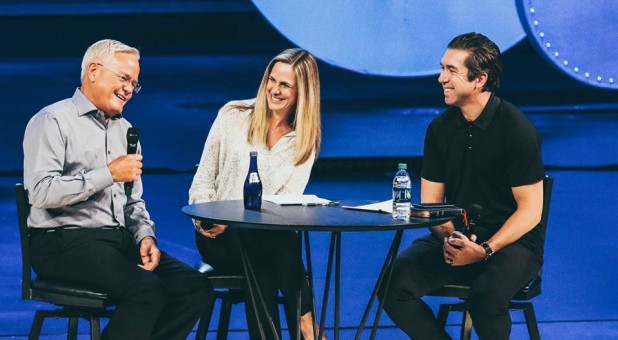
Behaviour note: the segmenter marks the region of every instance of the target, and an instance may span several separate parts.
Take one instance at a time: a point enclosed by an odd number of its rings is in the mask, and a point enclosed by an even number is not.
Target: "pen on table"
[[[330,201],[332,202],[324,203],[308,202],[302,203],[302,206],[306,206],[304,207],[311,206],[335,206],[339,205],[339,202],[334,201]]]

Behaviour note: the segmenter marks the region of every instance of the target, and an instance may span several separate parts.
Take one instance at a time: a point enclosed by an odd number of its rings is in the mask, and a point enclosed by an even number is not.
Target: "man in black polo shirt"
[[[467,301],[476,331],[480,339],[509,339],[511,324],[508,306],[513,295],[531,279],[542,264],[543,242],[539,226],[543,202],[542,180],[545,174],[540,151],[540,138],[529,120],[516,107],[494,95],[502,69],[499,49],[490,39],[478,33],[468,33],[456,37],[450,42],[441,62],[441,71],[438,81],[442,84],[445,101],[451,107],[431,122],[426,133],[421,181],[421,202],[428,203],[445,201],[468,209],[475,204],[482,206],[481,216],[470,239],[462,234],[462,221],[455,221],[431,228],[431,234],[418,239],[397,258],[388,295],[385,299],[384,308],[393,321],[409,336],[416,339],[450,339],[421,297],[453,281],[470,283],[472,291]]]

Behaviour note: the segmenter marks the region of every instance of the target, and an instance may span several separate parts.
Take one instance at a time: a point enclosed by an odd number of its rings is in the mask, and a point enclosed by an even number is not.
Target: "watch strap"
[[[484,249],[486,253],[484,260],[488,260],[489,258],[493,256],[494,252],[492,248],[485,242],[484,242],[480,244]]]

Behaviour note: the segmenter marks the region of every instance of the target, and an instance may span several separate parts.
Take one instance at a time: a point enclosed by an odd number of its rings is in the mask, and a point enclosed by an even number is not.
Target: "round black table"
[[[418,218],[412,217],[407,221],[395,220],[388,214],[377,212],[346,209],[341,206],[323,206],[279,205],[263,200],[261,211],[245,210],[242,199],[233,201],[220,201],[201,203],[185,206],[182,211],[194,219],[209,223],[229,225],[235,233],[239,228],[298,231],[300,248],[304,235],[308,277],[312,294],[313,290],[311,260],[308,231],[322,231],[331,232],[331,238],[324,296],[321,314],[320,324],[324,326],[333,259],[335,255],[335,339],[339,338],[339,308],[340,274],[341,232],[358,232],[398,230],[394,237],[357,332],[355,339],[360,337],[373,303],[381,286],[388,287],[390,276],[404,230],[429,227],[445,223],[453,218]],[[259,297],[259,288],[252,272],[252,266],[245,253],[241,238],[236,236],[240,250],[250,295],[255,307]],[[382,308],[381,302],[375,316],[371,338],[374,338]],[[374,203],[370,201],[349,201],[340,202],[345,206],[356,206]],[[321,338],[322,328],[317,338]],[[297,322],[300,314],[298,309]],[[272,321],[268,318],[272,328]]]

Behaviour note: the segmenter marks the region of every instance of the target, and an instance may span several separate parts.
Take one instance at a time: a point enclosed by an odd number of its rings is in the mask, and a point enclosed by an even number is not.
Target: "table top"
[[[377,231],[422,228],[438,225],[449,221],[453,217],[441,218],[421,218],[411,217],[409,221],[394,220],[391,215],[387,213],[364,211],[345,209],[340,206],[283,206],[266,201],[262,201],[262,207],[260,211],[246,210],[241,199],[232,201],[222,201],[208,202],[189,205],[182,208],[182,212],[193,218],[208,223],[223,224],[243,228],[279,230],[335,231]],[[341,201],[342,205],[355,206],[373,203],[370,201]]]

